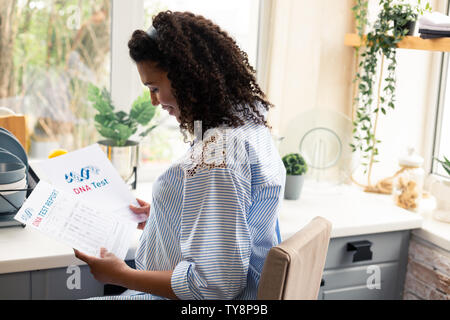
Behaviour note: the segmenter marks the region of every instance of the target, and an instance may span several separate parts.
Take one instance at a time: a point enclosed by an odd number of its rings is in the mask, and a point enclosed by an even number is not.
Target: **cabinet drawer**
[[[93,277],[88,266],[84,265],[78,266],[79,270],[78,275],[75,275],[76,270],[70,270],[68,273],[68,268],[61,268],[35,271],[31,272],[32,286],[32,299],[50,299],[48,300],[83,299],[103,295],[104,286]],[[78,284],[74,286],[72,280],[74,276],[79,276],[79,288]]]
[[[0,274],[0,300],[27,300],[31,298],[31,291],[30,293],[31,285],[31,277],[29,272],[21,272],[17,273]]]
[[[389,298],[384,298],[384,293],[380,290],[372,289],[374,290],[368,290],[366,286],[357,286],[355,287],[351,287],[332,290],[323,291],[319,299],[326,300],[388,300]]]
[[[353,299],[357,300],[370,299],[401,299],[400,292],[396,293],[396,288],[399,265],[398,263],[384,263],[386,264],[360,266],[342,269],[324,271],[323,276],[323,285],[320,290],[318,299],[327,299],[340,300]],[[369,287],[375,284],[375,278],[379,283],[379,288]]]
[[[407,247],[409,239],[409,231],[398,231],[396,232],[392,232],[373,234],[331,239],[329,246],[325,265],[325,269],[339,268],[353,266],[371,264],[375,264],[392,261],[398,261],[401,256],[402,250],[407,250]],[[372,254],[371,258],[366,260],[353,262],[354,255],[356,251],[349,251],[348,244],[360,242],[361,241],[368,241],[371,243],[370,250]]]

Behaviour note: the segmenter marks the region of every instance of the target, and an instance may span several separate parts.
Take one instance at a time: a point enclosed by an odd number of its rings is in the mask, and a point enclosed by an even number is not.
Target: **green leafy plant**
[[[370,177],[373,163],[379,162],[375,158],[378,154],[378,145],[381,141],[376,139],[376,130],[380,112],[386,115],[388,109],[395,109],[395,98],[396,80],[395,73],[397,64],[396,55],[397,44],[407,35],[408,29],[404,27],[408,22],[417,20],[420,0],[417,7],[413,8],[409,3],[397,2],[390,0],[380,0],[378,5],[381,9],[374,24],[365,37],[362,47],[357,50],[361,52],[357,71],[354,80],[357,85],[358,92],[355,98],[355,112],[353,120],[353,140],[350,146],[353,152],[360,151],[364,168],[364,173],[368,173],[368,184],[371,185]],[[358,0],[356,6],[352,8],[357,22],[357,27],[360,37],[365,27],[370,27],[367,25],[367,0]],[[387,64],[387,72],[383,78],[385,59]],[[378,70],[380,70],[377,88],[375,86]],[[432,10],[428,3],[427,10]]]
[[[408,23],[414,23],[417,21],[418,17],[422,15],[426,12],[431,12],[432,8],[428,1],[423,8],[421,1],[422,0],[418,0],[416,6],[413,6],[408,3],[404,3],[394,4],[392,12],[396,16],[395,25],[394,27],[398,29],[398,32],[402,32],[406,28],[408,28]]]
[[[422,0],[417,0],[417,4],[414,8],[415,12],[420,16],[421,16],[426,12],[432,12],[432,8],[429,2],[427,2],[423,8],[421,1]]]
[[[408,32],[409,31],[404,29],[407,27],[408,23],[414,22],[417,20],[418,16],[415,9],[409,4],[407,2],[406,4],[400,3],[401,4],[397,4],[393,5],[392,10],[392,14],[396,16],[396,18],[393,23],[395,23],[394,28],[396,28],[399,33],[406,32],[405,36]]]
[[[286,169],[286,174],[289,175],[302,175],[306,173],[308,169],[308,167],[304,159],[300,154],[296,153],[286,154],[282,159],[282,160]]]
[[[364,29],[368,23],[367,14],[368,16],[368,0],[356,0],[356,3],[352,9],[354,16],[356,24],[356,28],[360,37],[364,36]]]
[[[100,89],[94,85],[90,84],[88,91],[88,99],[93,103],[93,107],[99,112],[95,116],[95,126],[100,135],[108,139],[112,140],[114,146],[124,146],[130,137],[137,132],[138,128],[147,126],[154,116],[156,108],[151,102],[149,91],[147,90],[133,102],[132,107],[129,113],[122,111],[116,111],[111,99],[110,93],[105,88]],[[157,125],[153,125],[143,129],[139,136],[144,137],[150,133]]]
[[[450,177],[450,160],[448,159],[444,156],[444,160],[442,160],[435,158],[435,160],[439,162],[442,166],[443,168],[448,174]]]

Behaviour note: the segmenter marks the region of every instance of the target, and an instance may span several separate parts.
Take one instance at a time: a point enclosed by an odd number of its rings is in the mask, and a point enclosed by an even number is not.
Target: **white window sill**
[[[450,252],[450,223],[443,222],[436,219],[436,216],[443,214],[450,217],[450,211],[445,211],[438,209],[433,212],[432,215],[425,216],[423,222],[422,227],[413,231],[413,234],[445,250]]]

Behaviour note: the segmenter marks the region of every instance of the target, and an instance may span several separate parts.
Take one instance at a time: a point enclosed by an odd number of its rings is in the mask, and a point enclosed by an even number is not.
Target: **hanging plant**
[[[379,5],[381,9],[373,26],[365,37],[360,56],[357,73],[354,80],[357,84],[358,93],[354,102],[356,106],[353,121],[353,142],[350,146],[353,152],[360,151],[365,174],[368,173],[368,186],[372,186],[370,177],[373,164],[377,162],[378,146],[381,141],[376,138],[376,131],[380,112],[385,115],[390,109],[395,109],[396,69],[397,65],[396,54],[397,45],[409,32],[405,25],[411,21],[416,21],[420,7],[420,0],[414,9],[410,4],[391,0],[380,0]],[[358,0],[353,10],[357,24],[357,30],[362,39],[364,27],[363,22],[367,24],[367,6],[368,0]],[[378,70],[380,70],[377,85],[375,88]],[[428,3],[427,10],[432,10]],[[361,16],[361,12],[365,12],[365,16]],[[384,64],[388,64],[386,70]]]

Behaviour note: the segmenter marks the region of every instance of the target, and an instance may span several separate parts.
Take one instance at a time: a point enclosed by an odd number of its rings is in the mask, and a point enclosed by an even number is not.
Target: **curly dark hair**
[[[211,21],[200,15],[195,15],[189,12],[177,12],[165,11],[154,16],[152,25],[156,32],[152,36],[143,30],[134,31],[128,45],[131,58],[137,63],[144,61],[156,62],[159,68],[168,73],[167,77],[171,82],[173,95],[177,101],[180,111],[180,128],[182,132],[194,133],[194,121],[201,120],[203,131],[223,125],[234,127],[242,126],[247,119],[270,128],[262,113],[262,107],[267,111],[274,106],[265,99],[265,95],[257,83],[254,69],[249,63],[247,55],[225,31]]]

